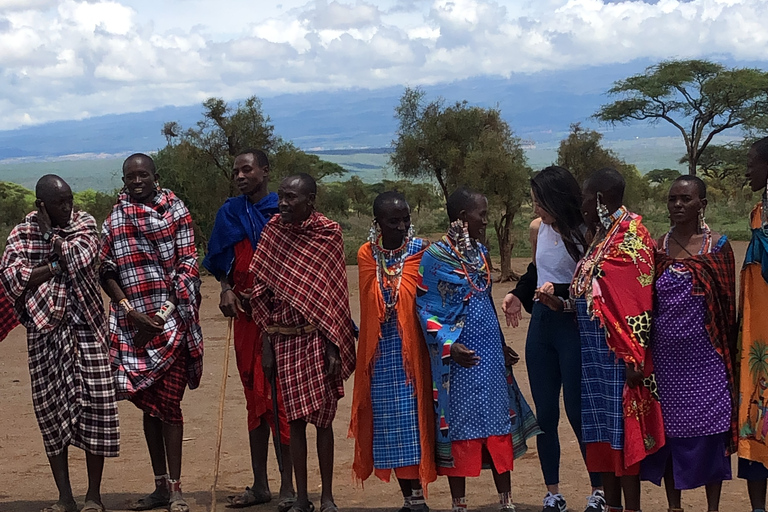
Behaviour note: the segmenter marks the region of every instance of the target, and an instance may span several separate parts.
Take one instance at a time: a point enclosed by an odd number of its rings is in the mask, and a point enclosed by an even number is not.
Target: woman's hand
[[[517,296],[510,292],[505,296],[502,307],[506,320],[507,327],[517,328],[522,318],[522,304]]]
[[[634,366],[630,365],[625,365],[625,379],[628,386],[633,389],[637,387],[642,386],[644,378],[642,372],[637,370]]]
[[[450,350],[450,354],[455,363],[465,368],[469,368],[478,365],[481,358],[475,354],[476,352],[467,348],[464,344],[458,343],[453,343]]]
[[[505,361],[505,366],[513,366],[519,362],[520,358],[516,351],[509,346],[505,344],[503,348],[504,355]]]

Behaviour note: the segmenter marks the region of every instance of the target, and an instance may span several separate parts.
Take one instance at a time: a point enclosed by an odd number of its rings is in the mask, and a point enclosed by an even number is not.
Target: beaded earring
[[[702,207],[699,211],[699,226],[701,231],[704,232],[707,226],[705,221],[705,217],[704,210]]]
[[[596,196],[596,210],[601,224],[606,230],[610,228],[613,222],[613,221],[606,205],[602,201],[602,193],[598,192]]]
[[[381,235],[381,230],[379,225],[376,219],[374,218],[371,223],[371,226],[369,230],[369,235],[368,239],[372,244],[376,245]]]

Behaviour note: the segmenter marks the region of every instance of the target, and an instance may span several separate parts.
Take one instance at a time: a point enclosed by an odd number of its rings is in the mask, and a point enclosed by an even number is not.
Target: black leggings
[[[526,361],[530,384],[538,422],[543,433],[537,437],[537,450],[546,486],[559,484],[560,448],[558,429],[560,413],[560,392],[562,387],[566,414],[584,455],[586,449],[581,441],[581,348],[578,327],[575,313],[555,312],[538,302],[534,303],[526,344]],[[590,473],[590,480],[593,487],[602,486],[600,473]]]

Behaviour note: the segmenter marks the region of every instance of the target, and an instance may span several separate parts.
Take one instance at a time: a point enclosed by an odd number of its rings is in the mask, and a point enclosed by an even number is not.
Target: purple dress
[[[731,478],[730,457],[725,456],[731,419],[731,401],[725,364],[713,345],[706,328],[706,306],[704,296],[694,296],[692,275],[680,263],[673,263],[655,282],[656,301],[653,320],[651,348],[667,439],[666,446],[643,461],[641,469],[642,479],[660,484],[671,456],[676,489],[691,489]],[[717,252],[727,240],[723,236],[711,252]]]

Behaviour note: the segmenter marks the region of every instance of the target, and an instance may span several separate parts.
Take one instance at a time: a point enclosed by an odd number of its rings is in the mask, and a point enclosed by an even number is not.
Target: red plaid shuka
[[[273,336],[277,360],[278,375],[289,420],[307,417],[321,409],[332,407],[328,393],[332,390],[336,400],[344,395],[342,380],[347,379],[355,369],[355,338],[350,310],[341,226],[315,211],[302,225],[284,224],[277,215],[265,226],[250,267],[255,280],[251,302],[254,321],[263,328],[273,324],[292,326],[311,324],[318,331],[300,336]],[[324,372],[324,345],[330,341],[339,347],[342,365],[341,377],[331,384]]]
[[[31,289],[26,289],[33,270],[54,260],[51,242],[44,241],[37,222],[37,213],[33,212],[11,232],[0,266],[0,288],[15,305],[15,313],[27,330],[29,361],[33,404],[48,456],[58,455],[69,445],[77,446],[95,455],[117,456],[119,451],[119,428],[113,376],[110,370],[103,305],[95,269],[98,241],[95,220],[86,212],[75,212],[70,223],[64,228],[54,230],[63,239],[61,263],[65,272]]]
[[[720,251],[701,254],[679,259],[670,258],[664,250],[656,250],[656,275],[660,276],[673,263],[681,264],[691,273],[693,281],[693,295],[704,296],[707,309],[706,328],[713,346],[724,361],[729,381],[732,408],[729,453],[735,453],[738,441],[738,399],[734,375],[734,358],[738,334],[738,326],[736,318],[735,268],[734,255],[730,245],[725,245]]]
[[[7,297],[2,286],[0,286],[0,342],[7,337],[7,336],[19,323],[15,313],[13,303],[10,302]]]
[[[121,194],[112,212],[104,223],[101,251],[102,264],[101,273],[116,272],[122,289],[134,309],[149,315],[157,313],[173,291],[178,300],[178,307],[165,323],[163,332],[151,340],[145,347],[138,349],[132,344],[136,329],[128,322],[122,309],[115,303],[110,304],[109,325],[112,366],[116,373],[118,399],[129,399],[137,392],[148,388],[167,371],[178,357],[184,356],[182,351],[187,351],[187,376],[190,389],[195,389],[199,384],[202,373],[203,353],[203,337],[199,322],[200,282],[191,216],[185,205],[169,190],[161,190],[150,204],[133,202],[127,194]]]

